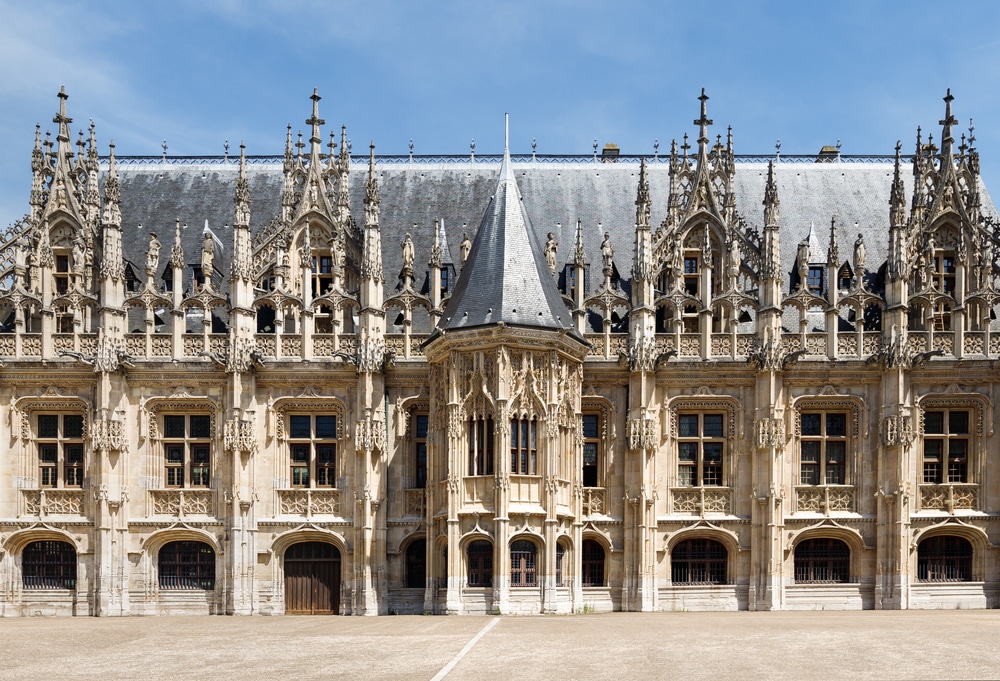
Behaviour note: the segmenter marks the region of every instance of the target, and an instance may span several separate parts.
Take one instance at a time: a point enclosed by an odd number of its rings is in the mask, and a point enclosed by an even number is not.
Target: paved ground
[[[912,611],[908,612],[706,613],[625,614],[531,617],[290,617],[32,618],[0,620],[0,679],[165,679],[231,680],[348,678],[355,679],[632,679],[697,678],[837,679],[963,679],[1000,677],[1000,615],[991,611]]]

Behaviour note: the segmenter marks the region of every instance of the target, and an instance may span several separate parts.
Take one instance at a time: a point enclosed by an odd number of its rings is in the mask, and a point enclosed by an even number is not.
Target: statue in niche
[[[673,278],[674,286],[676,290],[681,290],[683,281],[682,279],[683,271],[683,248],[681,240],[675,232],[671,238],[671,242],[668,265]]]
[[[86,248],[85,242],[82,235],[78,235],[73,239],[72,246],[72,256],[73,272],[78,275],[83,275],[84,271],[84,267]]]
[[[463,268],[470,254],[472,245],[467,233],[463,233],[463,238],[460,244],[460,268]]]
[[[548,239],[544,249],[545,257],[551,274],[556,275],[556,259],[558,246],[558,242],[555,241],[553,233],[549,232],[548,235]]]
[[[800,281],[799,286],[804,289],[807,285],[809,268],[810,248],[808,238],[799,243],[797,250],[797,268]]]
[[[215,249],[214,240],[210,232],[205,231],[202,247],[201,260],[201,266],[205,286],[210,285],[214,269],[214,261]]]
[[[414,250],[414,246],[410,234],[406,233],[401,243],[403,267],[405,273],[411,274],[415,257]]]
[[[158,240],[155,233],[150,233],[150,238],[146,256],[146,272],[151,277],[155,276],[157,269],[162,245]]]
[[[738,278],[740,270],[742,258],[739,237],[734,235],[729,244],[728,261],[728,275],[730,279],[734,284]]]
[[[605,276],[610,276],[613,268],[613,259],[614,253],[610,238],[610,234],[606,233],[603,241],[601,245],[602,263],[603,261],[603,269]]]
[[[866,258],[866,246],[865,246],[863,234],[859,233],[854,245],[853,262],[856,278],[857,276],[859,282],[864,275]]]

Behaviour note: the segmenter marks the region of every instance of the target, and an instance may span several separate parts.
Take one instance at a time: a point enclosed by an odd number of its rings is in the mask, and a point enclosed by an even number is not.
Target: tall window
[[[50,488],[61,487],[81,487],[83,483],[84,457],[83,434],[84,417],[80,415],[39,414],[37,418],[37,439],[40,487]]]
[[[584,414],[582,418],[583,436],[583,458],[582,481],[584,487],[600,487],[601,445],[600,415],[596,414]]]
[[[426,541],[422,539],[412,541],[408,546],[405,555],[406,566],[406,584],[407,588],[424,588],[426,577]]]
[[[970,449],[970,412],[966,410],[938,410],[924,412],[923,460],[923,483],[963,483],[968,481],[968,457]]]
[[[918,546],[917,576],[919,581],[932,582],[949,582],[972,581],[972,546],[968,540],[955,536],[936,536],[922,540]]]
[[[289,418],[291,481],[292,487],[336,487],[337,416],[332,414],[291,414]]]
[[[671,552],[672,579],[673,585],[698,585],[725,584],[727,580],[727,566],[728,552],[724,545],[717,541],[706,539],[692,539],[678,543]]]
[[[170,487],[206,487],[210,486],[211,458],[211,416],[191,414],[165,414],[163,418],[163,442],[165,461],[165,486]]]
[[[588,539],[583,541],[582,552],[582,586],[587,587],[596,587],[605,585],[605,552],[601,544],[596,541]]]
[[[679,486],[723,485],[723,459],[725,443],[724,414],[712,414],[690,413],[678,415],[678,482]]]
[[[846,483],[847,427],[848,419],[846,413],[804,412],[801,416],[800,465],[800,485],[841,485]]]
[[[801,541],[796,545],[794,557],[795,583],[845,583],[850,581],[850,550],[847,544],[840,540],[828,538],[819,538]]]
[[[425,488],[427,477],[427,450],[428,414],[416,414],[412,420],[414,431],[413,447],[414,449],[413,470],[414,480],[413,484],[414,488]]]
[[[493,548],[490,542],[483,540],[479,540],[471,543],[468,548],[467,553],[468,575],[468,586],[487,587],[492,585],[493,563]]]
[[[537,419],[520,418],[511,420],[511,472],[515,474],[528,475],[536,475],[537,453]]]
[[[537,550],[535,544],[528,540],[519,540],[512,543],[510,552],[511,558],[511,587],[535,586],[536,582],[536,564]]]
[[[556,563],[555,567],[556,585],[559,586],[563,586],[564,576],[563,566],[564,564],[565,548],[562,543],[557,543],[556,552]]]
[[[469,421],[469,476],[493,475],[494,445],[494,423],[492,418],[475,418]]]
[[[166,544],[160,549],[158,558],[159,588],[166,590],[213,590],[215,586],[215,552],[208,544],[197,541],[177,541]]]
[[[75,589],[77,576],[77,558],[75,549],[68,542],[47,540],[33,542],[27,545],[22,554],[22,584],[24,589]]]

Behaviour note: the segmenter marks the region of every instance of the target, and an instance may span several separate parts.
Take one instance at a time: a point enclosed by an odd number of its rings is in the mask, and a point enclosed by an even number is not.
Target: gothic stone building
[[[731,136],[711,135],[703,92],[696,140],[644,158],[594,153],[593,157],[398,157],[352,156],[345,130],[326,141],[315,93],[305,140],[288,129],[284,157],[153,158],[100,157],[93,126],[75,142],[61,92],[54,140],[36,131],[28,212],[2,235],[0,246],[0,614],[132,615],[182,613],[529,613],[626,610],[997,607],[1000,603],[1000,459],[994,430],[1000,349],[996,211],[983,186],[972,133],[957,140],[949,92],[938,139],[918,133],[911,154],[848,158],[831,147],[810,158],[735,156]]]

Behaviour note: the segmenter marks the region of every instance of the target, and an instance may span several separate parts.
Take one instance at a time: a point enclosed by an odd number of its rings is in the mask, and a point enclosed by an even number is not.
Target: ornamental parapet
[[[183,517],[191,515],[214,515],[214,502],[215,494],[214,490],[177,489],[179,490],[150,490],[149,492],[153,515],[169,515],[179,517]]]
[[[679,488],[670,488],[670,513],[677,515],[689,515],[702,516],[711,513],[732,515],[733,511],[732,499],[733,493],[732,488],[724,487],[702,487],[698,488],[683,487]]]
[[[29,490],[21,490],[22,504],[24,514],[37,516],[60,515],[85,515],[85,489],[51,489]]]
[[[929,510],[942,511],[952,514],[957,510],[977,510],[979,505],[979,485],[972,483],[954,483],[950,484],[925,484],[919,486],[919,510]]]
[[[828,515],[832,512],[856,512],[856,490],[854,486],[846,485],[822,485],[820,486],[795,486],[795,499],[794,512],[813,512]]]
[[[278,490],[279,515],[297,515],[309,518],[315,515],[341,515],[341,508],[340,489],[288,489],[286,490]]]

